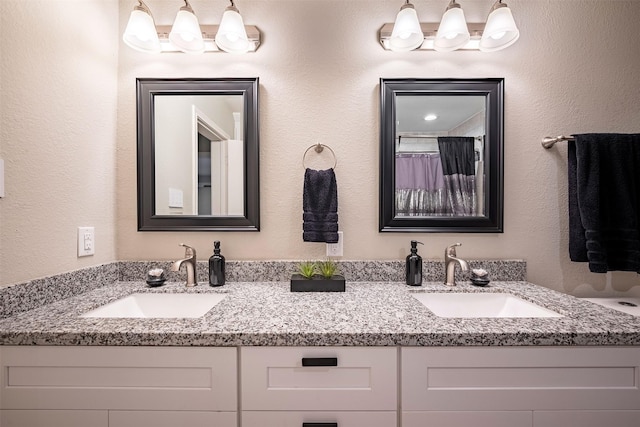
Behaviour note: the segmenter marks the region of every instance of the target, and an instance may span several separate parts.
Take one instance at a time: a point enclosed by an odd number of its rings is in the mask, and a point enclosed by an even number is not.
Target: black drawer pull
[[[302,427],[338,427],[338,423],[327,423],[303,422]]]
[[[337,366],[337,358],[325,357],[327,358],[302,358],[302,367],[321,366]],[[333,425],[332,423],[327,425]]]

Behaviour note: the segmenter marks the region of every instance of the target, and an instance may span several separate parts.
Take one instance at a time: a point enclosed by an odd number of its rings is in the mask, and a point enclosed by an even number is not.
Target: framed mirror
[[[138,179],[138,231],[183,231],[188,230],[259,231],[259,145],[258,122],[258,78],[198,79],[159,79],[137,78],[137,157]]]
[[[380,81],[381,114],[380,151],[380,189],[379,228],[381,232],[474,232],[503,233],[503,78],[471,79],[384,79]]]

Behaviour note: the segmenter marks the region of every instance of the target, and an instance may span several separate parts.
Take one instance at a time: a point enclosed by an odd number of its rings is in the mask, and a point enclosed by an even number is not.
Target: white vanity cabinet
[[[640,347],[251,347],[229,348],[193,347],[80,347],[0,346],[0,427],[183,427],[363,427],[491,426],[496,427],[640,427]]]
[[[42,426],[89,427],[121,427],[151,425],[158,427],[187,425],[191,427],[200,426],[230,427],[237,425],[237,348],[132,347],[70,347],[12,346],[0,348],[2,369],[0,375],[0,426],[5,427],[21,426],[38,427]]]
[[[404,347],[401,351],[401,387],[402,427],[413,427],[433,425],[512,427],[587,427],[595,426],[640,427],[640,348],[626,347],[437,347]]]
[[[397,425],[397,359],[398,349],[394,347],[241,347],[240,352],[242,427],[298,427],[309,426],[362,427],[393,427]]]

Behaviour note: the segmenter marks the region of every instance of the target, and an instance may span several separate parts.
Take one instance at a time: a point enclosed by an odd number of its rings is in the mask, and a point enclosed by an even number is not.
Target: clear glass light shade
[[[159,53],[161,49],[154,21],[151,15],[143,10],[136,8],[131,13],[127,26],[123,35],[123,42],[133,49],[143,52],[150,53]]]
[[[482,37],[478,48],[482,51],[487,52],[495,51],[506,48],[516,42],[519,37],[519,31],[517,28],[510,9],[505,6],[497,8],[490,13],[485,26]]]
[[[224,13],[217,33],[215,37],[215,43],[220,49],[226,52],[239,54],[246,53],[249,49],[249,43],[242,17],[235,7],[228,7]]]
[[[417,14],[412,5],[410,4],[403,6],[397,15],[389,42],[389,49],[395,51],[409,51],[418,48],[424,41],[424,35],[421,29]]]
[[[200,53],[204,52],[205,47],[200,27],[196,16],[189,8],[183,7],[177,14],[170,33],[169,38],[170,42],[177,48],[186,53]]]
[[[449,9],[445,12],[438,28],[438,31],[434,43],[434,49],[438,51],[452,51],[460,48],[466,45],[470,38],[470,34],[466,22],[463,10],[459,7],[455,7]]]

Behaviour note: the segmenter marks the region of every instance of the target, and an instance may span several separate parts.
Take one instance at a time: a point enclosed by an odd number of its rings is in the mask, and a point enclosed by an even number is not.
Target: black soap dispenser
[[[209,282],[210,286],[216,287],[221,286],[225,284],[225,257],[220,254],[220,241],[214,241],[214,253],[209,259]]]
[[[406,257],[406,284],[412,286],[421,286],[422,282],[422,257],[417,254],[417,244],[422,244],[424,243],[413,240],[411,242],[411,254]]]

